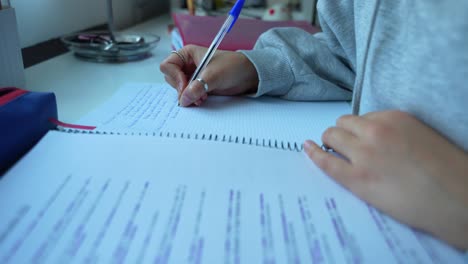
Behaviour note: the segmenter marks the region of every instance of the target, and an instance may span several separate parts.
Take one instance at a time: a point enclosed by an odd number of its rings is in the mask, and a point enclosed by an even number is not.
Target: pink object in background
[[[252,49],[256,41],[260,35],[271,28],[280,27],[298,27],[310,33],[317,33],[319,30],[306,21],[268,21],[239,18],[230,32],[220,44],[219,49],[226,50],[248,50]],[[224,21],[226,17],[197,16],[193,16],[181,13],[174,13],[173,18],[175,25],[179,32],[183,45],[191,44],[208,47]]]

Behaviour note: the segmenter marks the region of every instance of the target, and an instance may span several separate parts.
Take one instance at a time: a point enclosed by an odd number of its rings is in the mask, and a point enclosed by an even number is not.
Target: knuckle
[[[185,50],[189,52],[193,50],[196,46],[192,44],[188,44],[187,46],[186,44],[182,50]]]
[[[385,113],[388,117],[397,118],[403,118],[409,115],[405,112],[398,110],[390,110]]]
[[[333,137],[335,133],[335,131],[334,127],[330,127],[326,129],[322,135],[322,142],[329,142]]]
[[[372,142],[373,140],[373,142],[382,140],[382,138],[386,138],[389,134],[391,129],[387,126],[380,123],[370,123],[365,129],[365,133]]]
[[[405,121],[416,120],[417,118],[410,114],[411,113],[400,111],[391,111],[391,117],[389,118],[393,118],[390,120],[396,120]]]
[[[336,123],[338,126],[342,126],[346,123],[350,121],[353,117],[353,115],[344,115],[340,117],[339,117],[336,122]]]
[[[371,160],[376,154],[372,146],[373,145],[367,144],[360,144],[359,149],[360,149],[359,154],[360,159],[363,161]]]
[[[382,113],[384,118],[384,119],[393,120],[398,120],[404,117],[404,112],[397,110],[389,110],[391,111],[386,111]]]
[[[180,52],[185,55],[189,54],[193,54],[197,52],[195,51],[200,47],[192,44],[190,44],[185,46],[178,52]]]
[[[166,61],[162,62],[159,66],[159,70],[163,73],[167,73],[168,71],[168,66]]]
[[[398,110],[390,110],[382,113],[384,119],[387,120],[391,121],[400,120],[405,120],[411,118],[413,118],[413,116],[406,112]]]
[[[361,184],[369,184],[373,182],[375,182],[375,178],[374,174],[370,172],[371,171],[365,168],[359,167],[355,169],[353,173],[353,178]]]

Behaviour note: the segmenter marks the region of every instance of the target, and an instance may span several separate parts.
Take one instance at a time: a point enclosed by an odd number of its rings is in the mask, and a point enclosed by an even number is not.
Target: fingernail
[[[191,104],[191,101],[189,97],[184,93],[181,98],[180,103],[183,106],[187,106]]]
[[[313,146],[313,142],[310,140],[306,140],[304,143],[304,150],[307,151],[311,150]]]

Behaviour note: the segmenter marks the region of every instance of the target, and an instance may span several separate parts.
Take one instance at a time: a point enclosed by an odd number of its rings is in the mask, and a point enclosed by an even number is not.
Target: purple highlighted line
[[[331,201],[333,201],[333,199],[332,199],[326,199],[325,203],[332,221],[333,226],[338,239],[342,248],[345,249],[346,247],[346,243],[344,237],[343,231],[338,224],[337,219],[336,205],[334,201],[332,205]]]
[[[149,186],[149,182],[146,182],[140,195],[138,200],[134,206],[131,216],[127,223],[124,231],[121,236],[120,241],[115,250],[113,256],[113,263],[122,263],[124,262],[129,250],[132,243],[137,230],[137,227],[135,223],[135,220],[140,210],[143,201]]]
[[[18,209],[16,213],[13,217],[8,223],[4,229],[0,234],[0,247],[3,242],[19,224],[22,219],[24,219],[25,215],[28,213],[31,208],[29,205],[24,205],[19,209]]]
[[[339,213],[337,205],[334,198],[330,198],[325,200],[327,209],[329,214],[331,218],[334,229],[343,251],[345,258],[348,263],[362,263],[362,254],[361,250],[356,243],[352,235],[347,230]]]
[[[325,259],[321,249],[320,243],[317,237],[316,230],[312,221],[311,213],[309,207],[306,196],[298,198],[298,203],[305,234],[312,263],[324,263]]]
[[[398,243],[398,239],[392,239],[392,233],[391,228],[387,225],[385,220],[380,212],[379,212],[374,208],[368,204],[368,209],[379,231],[393,256],[398,263],[402,263],[412,258],[411,254],[407,254],[404,249],[401,248],[401,244]],[[397,251],[401,251],[400,253]],[[439,262],[434,262],[437,263]]]
[[[389,236],[388,232],[385,229],[383,225],[381,217],[377,215],[377,214],[376,210],[369,205],[368,204],[368,209],[372,218],[376,224],[380,233],[385,239],[385,241],[389,248],[395,256],[396,258],[395,246],[392,241],[392,240]]]
[[[283,235],[283,238],[286,246],[289,247],[290,242],[289,233],[287,227],[287,221],[284,209],[284,205],[283,200],[281,194],[279,197],[280,212],[281,211],[280,215],[281,219]]]
[[[176,235],[178,225],[180,221],[180,217],[183,206],[185,200],[186,190],[186,186],[179,186],[176,191],[174,200],[164,234],[160,243],[158,253],[154,260],[154,264],[163,264],[168,263],[170,255],[172,249],[172,245]]]
[[[285,245],[286,253],[288,259],[288,263],[300,263],[294,229],[293,223],[288,221],[285,211],[284,201],[282,195],[279,195],[278,198],[280,210],[281,211],[280,215],[283,233],[283,237]]]
[[[225,259],[224,263],[231,263],[232,254],[232,246],[233,226],[233,222],[234,192],[233,190],[230,190],[229,193],[228,205],[227,218],[225,236],[225,242],[224,246],[225,252]]]
[[[262,249],[263,253],[263,264],[272,264],[276,263],[274,251],[274,247],[272,231],[271,218],[270,210],[269,205],[265,200],[263,192],[260,195],[260,226],[262,235],[261,240]]]
[[[240,191],[236,191],[236,211],[235,218],[234,247],[234,263],[240,263],[240,243],[241,223],[241,195]]]
[[[190,246],[188,259],[188,263],[194,264],[201,263],[203,246],[204,242],[203,237],[200,236],[200,230],[201,222],[203,214],[204,204],[206,195],[205,191],[202,191],[200,195],[200,200],[195,221],[195,222],[192,241]]]
[[[75,257],[83,243],[86,237],[84,231],[91,217],[94,213],[97,207],[100,203],[110,183],[110,179],[108,179],[101,188],[99,193],[96,197],[91,206],[88,210],[78,226],[75,230],[73,234],[74,234],[72,239],[62,254],[61,261],[60,262],[64,263],[69,258]]]
[[[97,258],[96,253],[102,242],[106,234],[114,219],[114,217],[116,213],[119,208],[124,196],[126,193],[129,187],[130,183],[127,181],[120,192],[118,198],[108,216],[102,226],[98,235],[95,239],[93,243],[90,251],[87,256],[84,260],[85,263],[93,263],[95,262]]]
[[[155,211],[152,218],[149,229],[148,230],[144,240],[136,263],[143,263],[146,253],[147,250],[151,241],[151,240],[155,225],[156,225],[158,218],[158,211]]]
[[[202,263],[202,255],[204,244],[204,239],[201,237],[200,237],[197,244],[195,258],[193,263],[195,264],[199,264]]]
[[[269,242],[266,236],[266,221],[264,201],[264,198],[263,194],[260,194],[260,227],[262,232],[262,236],[261,241],[264,260],[267,258],[267,249]]]
[[[83,184],[75,196],[69,203],[61,217],[56,221],[52,229],[42,243],[33,256],[30,262],[41,263],[46,260],[50,252],[55,246],[62,236],[64,232],[71,222],[74,216],[81,206],[88,193],[87,192],[87,188],[90,182],[90,178],[88,178]]]
[[[35,228],[42,219],[52,205],[57,199],[63,189],[70,180],[72,176],[68,175],[64,180],[57,188],[52,195],[46,202],[44,206],[41,208],[36,216],[30,223],[24,232],[15,242],[11,248],[7,252],[7,254],[2,257],[0,263],[8,263],[11,259],[17,252],[24,242],[30,235]]]
[[[430,241],[427,235],[425,235],[422,233],[413,229],[414,230],[412,230],[415,236],[420,243],[422,247],[430,257],[433,261],[433,263],[443,263],[443,259],[441,257],[438,252],[435,251],[434,247],[430,242]]]

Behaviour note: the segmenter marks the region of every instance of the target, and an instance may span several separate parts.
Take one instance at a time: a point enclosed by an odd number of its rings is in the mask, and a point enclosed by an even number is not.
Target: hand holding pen
[[[258,77],[255,69],[251,62],[241,53],[228,51],[220,51],[216,52],[217,48],[225,36],[233,26],[239,14],[244,2],[243,0],[238,0],[232,9],[226,21],[208,49],[201,47],[189,45],[178,51],[174,51],[160,66],[161,71],[165,74],[166,81],[178,90],[180,106],[188,106],[193,104],[200,105],[206,98],[208,93],[222,95],[235,95],[255,91],[258,84]]]
[[[200,76],[208,85],[208,93],[215,95],[236,95],[255,92],[258,85],[258,76],[255,68],[251,62],[240,52],[225,51],[219,50],[214,56],[210,63],[201,74]],[[188,85],[191,77],[195,69],[200,63],[208,48],[193,45],[189,45],[178,51],[184,58],[185,62],[175,54],[171,54],[160,66],[160,70],[165,76],[165,80],[178,92],[181,106],[201,105],[207,96],[204,86],[201,82],[195,81]]]

